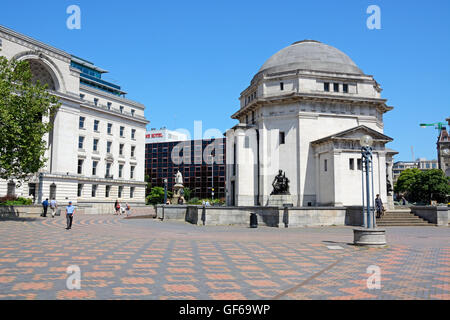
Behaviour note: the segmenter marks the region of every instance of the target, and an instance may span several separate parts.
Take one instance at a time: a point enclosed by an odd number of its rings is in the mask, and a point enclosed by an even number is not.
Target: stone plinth
[[[282,207],[287,204],[294,204],[294,200],[292,195],[272,195],[269,197],[268,204],[266,204],[270,207]]]
[[[387,246],[386,237],[386,233],[384,229],[378,229],[380,228],[373,229],[359,228],[355,228],[354,231],[354,244],[358,246],[381,247]]]
[[[183,189],[184,191],[184,186],[181,184],[176,184],[174,187],[173,195],[171,203],[174,205],[183,204],[185,203],[185,199],[181,192]]]

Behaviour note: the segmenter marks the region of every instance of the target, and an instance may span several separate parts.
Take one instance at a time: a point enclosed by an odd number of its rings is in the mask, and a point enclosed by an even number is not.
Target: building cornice
[[[284,95],[262,98],[258,98],[239,110],[230,117],[233,119],[237,119],[244,114],[255,110],[261,107],[277,103],[288,103],[304,101],[335,103],[362,104],[371,104],[380,108],[384,113],[392,110],[394,108],[386,105],[387,99],[356,97],[349,97],[320,94],[308,94],[293,92]]]
[[[145,117],[137,116],[133,116],[113,110],[108,110],[106,107],[96,106],[92,103],[88,101],[83,100],[81,103],[81,107],[84,108],[92,110],[96,112],[102,112],[110,115],[115,116],[142,124],[146,125],[150,123]]]
[[[80,84],[80,90],[82,90],[98,96],[102,97],[106,99],[114,100],[117,102],[126,104],[131,105],[142,110],[145,110],[145,105],[135,101],[120,97],[91,87]]]
[[[51,46],[27,36],[0,25],[0,37],[28,48],[34,51],[38,51],[42,52],[47,55],[52,57],[63,61],[70,64],[71,59],[71,55],[64,51]]]

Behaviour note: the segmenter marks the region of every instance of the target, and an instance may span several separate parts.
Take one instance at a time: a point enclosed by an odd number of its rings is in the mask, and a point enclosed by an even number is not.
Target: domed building
[[[384,146],[394,140],[384,134],[383,116],[387,112],[393,110],[381,96],[382,89],[373,77],[364,73],[346,54],[331,46],[312,40],[296,42],[272,56],[261,68],[240,96],[240,109],[232,115],[233,119],[239,120],[239,124],[227,131],[227,204],[238,206],[266,206],[275,205],[271,196],[274,190],[273,182],[281,169],[289,181],[289,195],[283,198],[297,207],[320,206],[346,206],[362,204],[362,171],[360,137],[370,135],[374,140],[374,194],[380,194],[385,203],[388,199],[388,180],[392,181],[391,174],[392,158],[395,153]]]

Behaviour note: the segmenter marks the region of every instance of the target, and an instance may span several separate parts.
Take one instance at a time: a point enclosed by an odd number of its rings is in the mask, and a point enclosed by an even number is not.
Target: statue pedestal
[[[287,204],[291,204],[292,206],[294,203],[293,199],[294,200],[292,195],[270,195],[268,202],[268,206],[281,207],[282,207]]]
[[[392,195],[388,195],[387,198],[387,208],[385,208],[389,210],[393,210],[395,209],[394,200]]]
[[[174,186],[173,193],[174,193],[172,199],[172,205],[183,204],[186,202],[184,197],[181,191],[184,190],[184,186],[181,184],[177,184]]]

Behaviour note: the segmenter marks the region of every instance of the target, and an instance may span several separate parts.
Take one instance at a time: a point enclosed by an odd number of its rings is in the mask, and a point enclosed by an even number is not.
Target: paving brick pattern
[[[0,221],[0,299],[51,299],[106,299],[199,300],[330,299],[450,299],[450,263],[449,228],[423,227],[388,228],[389,247],[384,249],[356,248],[348,243],[352,241],[352,228],[342,227],[288,229],[225,227],[200,227],[179,223],[160,222],[156,220],[125,220],[117,216],[96,216],[80,215],[75,217],[72,231],[65,230],[65,217],[43,219],[7,220]],[[67,266],[78,265],[81,271],[81,290],[68,290],[67,285]],[[367,289],[367,268],[374,265],[381,269],[381,289]]]

